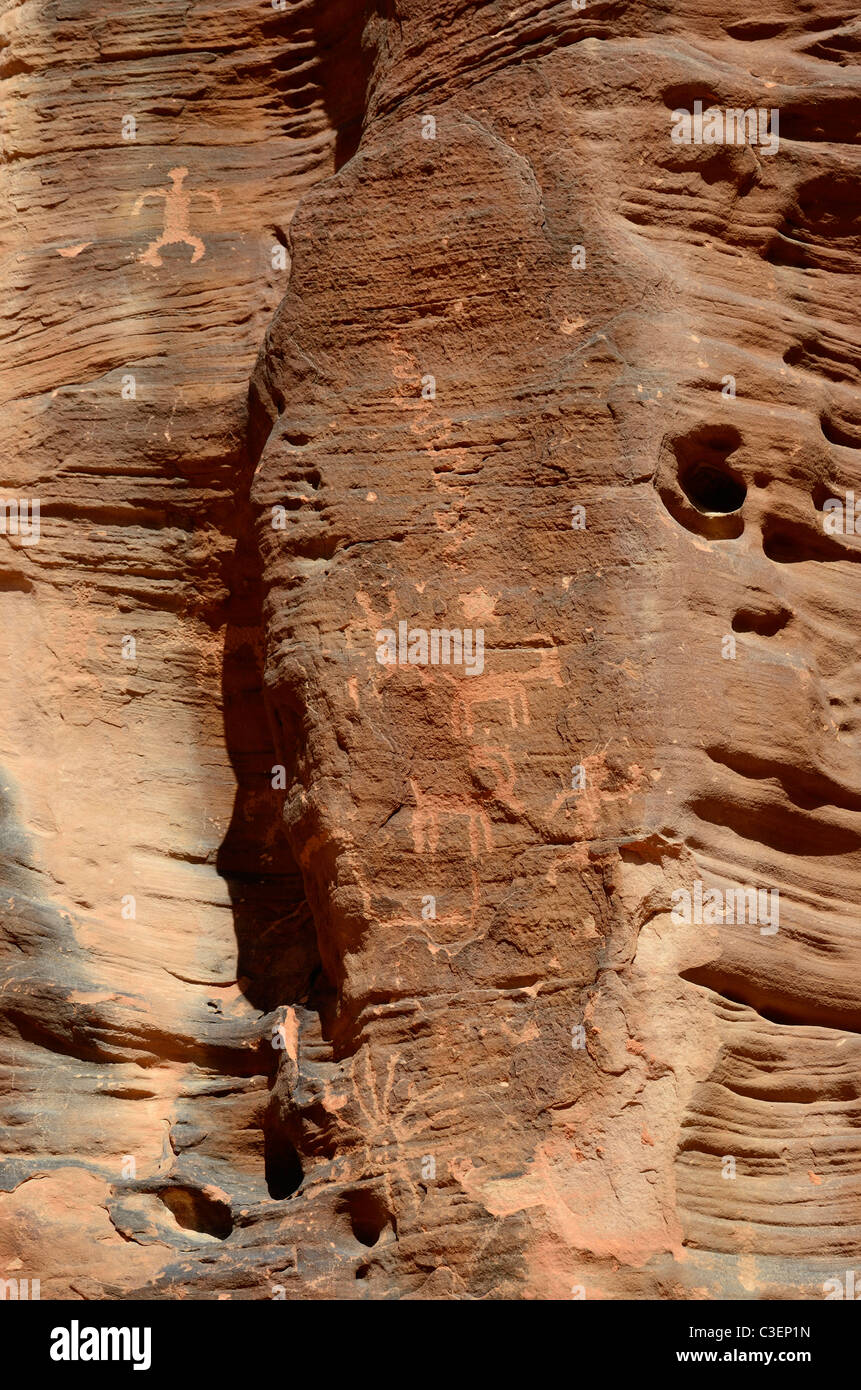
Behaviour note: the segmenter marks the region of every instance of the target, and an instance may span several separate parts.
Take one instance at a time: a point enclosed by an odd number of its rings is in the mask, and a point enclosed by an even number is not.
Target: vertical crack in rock
[[[129,5],[116,17],[88,0],[70,13],[43,2],[6,15],[1,73],[11,113],[1,168],[7,301],[6,494],[41,501],[39,543],[1,534],[2,708],[16,712],[0,749],[4,870],[0,1266],[41,1278],[43,1298],[819,1298],[861,1237],[859,1114],[859,578],[853,502],[859,478],[857,31],[841,11],[604,3],[469,7],[303,0],[284,14],[237,3]]]

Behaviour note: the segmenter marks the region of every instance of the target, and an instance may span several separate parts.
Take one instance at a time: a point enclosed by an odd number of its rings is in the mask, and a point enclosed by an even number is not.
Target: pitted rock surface
[[[861,1237],[861,794],[858,540],[828,503],[860,492],[857,25],[825,0],[758,11],[735,4],[334,5],[130,5],[113,15],[84,0],[11,9],[3,18],[7,462],[4,495],[41,499],[39,543],[2,535],[5,874],[0,1275],[41,1278],[42,1298],[810,1299],[851,1261]],[[733,145],[673,141],[674,111],[765,111],[762,138]],[[716,901],[759,916],[730,922]]]

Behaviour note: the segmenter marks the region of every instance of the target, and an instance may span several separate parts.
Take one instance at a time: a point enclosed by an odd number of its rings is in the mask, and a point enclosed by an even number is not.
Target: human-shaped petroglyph
[[[132,216],[138,216],[147,199],[164,199],[164,224],[162,234],[148,246],[138,258],[140,262],[158,267],[164,264],[158,250],[167,245],[185,244],[193,248],[192,265],[205,255],[205,243],[192,233],[190,227],[190,211],[192,199],[196,197],[210,201],[217,212],[221,211],[221,201],[218,193],[204,190],[187,191],[182,187],[189,170],[185,167],[178,166],[168,171],[172,186],[147,191],[138,198],[132,210]]]

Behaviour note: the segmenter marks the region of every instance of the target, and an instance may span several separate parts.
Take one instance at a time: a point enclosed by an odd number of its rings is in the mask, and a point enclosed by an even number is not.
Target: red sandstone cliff
[[[861,1224],[861,798],[858,537],[826,527],[826,502],[860,489],[858,27],[837,4],[527,5],[136,3],[35,0],[1,16],[4,498],[40,501],[40,535],[0,534],[4,954],[0,1044],[0,1276],[40,1278],[42,1298],[816,1298],[858,1249]],[[673,111],[769,112],[757,141],[676,144]],[[741,924],[679,906],[752,888],[772,915]],[[482,639],[481,663],[431,661],[432,632]],[[402,624],[415,660],[380,660]]]

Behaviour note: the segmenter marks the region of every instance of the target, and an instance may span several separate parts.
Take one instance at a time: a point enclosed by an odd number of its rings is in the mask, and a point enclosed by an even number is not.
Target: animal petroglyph
[[[492,837],[488,814],[477,804],[470,804],[442,794],[427,791],[417,786],[415,780],[411,778],[410,785],[416,800],[416,805],[413,815],[413,832],[415,853],[420,854],[427,848],[433,854],[438,848],[441,826],[445,820],[467,820],[471,858],[478,859],[482,838],[488,851],[492,848]]]
[[[148,199],[164,199],[164,221],[162,234],[152,242],[138,258],[140,262],[157,267],[163,264],[159,249],[168,245],[185,244],[193,249],[191,265],[200,260],[205,254],[205,246],[202,240],[191,232],[190,223],[191,202],[195,198],[210,201],[217,212],[221,211],[221,200],[216,192],[201,190],[186,191],[183,185],[189,169],[178,166],[168,171],[172,186],[147,191],[138,198],[132,210],[132,215],[137,216]]]

